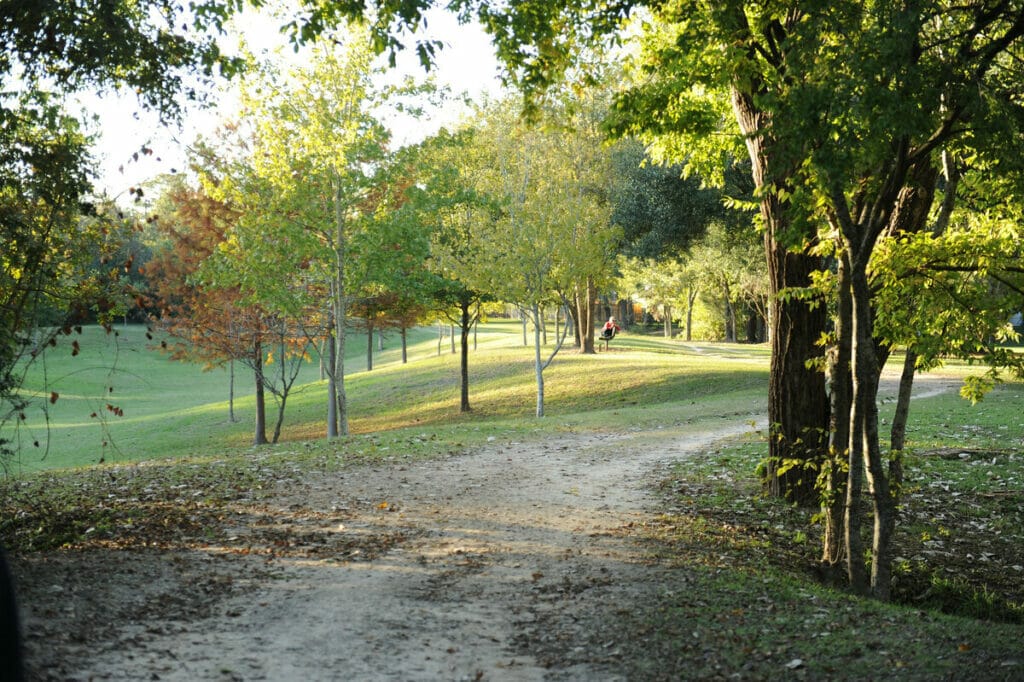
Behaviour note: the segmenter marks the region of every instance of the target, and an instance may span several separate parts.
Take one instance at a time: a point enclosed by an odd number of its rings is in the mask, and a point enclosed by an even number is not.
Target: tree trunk
[[[811,273],[821,266],[817,257],[791,253],[784,247],[776,243],[770,234],[766,234],[772,307],[770,336],[772,348],[769,383],[768,415],[772,433],[769,443],[768,487],[771,494],[803,505],[819,503],[815,485],[817,469],[827,453],[827,432],[830,414],[824,372],[809,363],[819,359],[823,351],[817,343],[826,328],[827,316],[824,304],[811,309],[805,301],[779,299],[778,293],[789,287],[807,287]]]
[[[597,296],[593,277],[588,277],[586,281],[585,286],[577,289],[577,297],[578,323],[576,329],[580,342],[581,352],[585,354],[596,354],[595,339],[595,319],[594,315]]]
[[[366,339],[367,343],[366,350],[366,369],[368,372],[373,370],[374,335],[374,329],[371,322],[367,318],[367,335]]]
[[[341,178],[336,176],[334,192],[335,226],[336,230],[334,248],[336,261],[333,285],[334,293],[334,310],[335,362],[333,372],[337,418],[339,435],[347,436],[349,432],[347,404],[344,373],[347,311],[347,298],[345,286],[346,242],[344,212],[347,208],[343,202],[341,194]]]
[[[463,298],[460,302],[461,355],[460,362],[460,413],[466,413],[471,411],[469,396],[469,367],[468,363],[469,353],[469,336],[473,321],[470,315],[470,309],[471,301],[467,298]]]
[[[277,415],[272,437],[271,442],[276,444],[279,440],[283,424],[287,399],[287,392],[281,396],[281,398],[278,407]]]
[[[825,459],[829,413],[824,373],[807,365],[820,357],[823,351],[816,343],[826,329],[827,315],[824,305],[809,306],[807,302],[791,298],[781,299],[779,293],[791,287],[807,287],[810,282],[810,274],[821,267],[821,258],[804,252],[792,253],[784,237],[788,230],[787,207],[775,192],[764,192],[759,206],[766,230],[764,239],[769,278],[770,317],[769,331],[772,347],[768,402],[770,429],[767,481],[769,494],[802,504],[817,504],[818,498],[815,489],[815,468]],[[770,128],[765,112],[758,110],[753,94],[734,86],[732,93],[732,106],[738,124],[746,139],[755,187],[760,191],[770,184],[785,189],[788,177],[786,172],[771,167],[771,138],[764,132]]]
[[[537,394],[536,407],[536,415],[539,419],[544,416],[544,387],[543,366],[541,356],[541,335],[539,326],[535,321],[534,328],[534,340],[535,370]],[[540,314],[539,306],[534,304],[532,308],[532,313],[536,321]]]
[[[687,301],[686,326],[685,338],[687,342],[692,341],[692,321],[694,304],[698,291],[696,288],[692,286],[688,288]]]
[[[823,542],[821,566],[832,582],[838,582],[838,574],[842,568],[848,571],[846,530],[847,488],[847,460],[850,436],[849,431],[849,417],[852,406],[851,350],[852,312],[849,283],[848,261],[844,258],[839,261],[837,269],[838,289],[838,299],[836,327],[836,345],[831,354],[829,365],[831,415],[830,439],[822,490]]]
[[[407,364],[408,360],[407,351],[407,328],[403,325],[400,330],[401,350],[401,360],[402,364]]]
[[[864,259],[854,261],[851,270],[851,278],[853,317],[853,409],[851,413],[851,473],[853,459],[859,455],[864,458],[868,486],[873,506],[874,518],[872,543],[871,592],[877,598],[887,600],[890,592],[892,555],[892,539],[896,516],[895,500],[891,493],[886,469],[883,464],[879,442],[877,398],[880,371],[872,329],[871,291]],[[858,574],[851,574],[851,585],[858,591],[863,587],[863,577]],[[851,545],[850,554],[855,551]]]
[[[236,423],[236,418],[234,408],[235,384],[235,379],[234,358],[229,359],[229,423]]]
[[[571,325],[574,342],[575,347],[582,352],[582,338],[579,332],[581,316],[579,306],[579,286],[576,285],[566,306],[567,318],[566,324]]]
[[[737,339],[735,308],[731,299],[731,290],[727,282],[723,282],[723,293],[725,308],[724,312],[725,318],[725,337],[726,342],[735,343]]]
[[[909,409],[916,369],[917,354],[912,349],[907,349],[900,380],[894,417],[890,433],[890,447],[893,454],[901,452],[905,446],[906,428],[909,416]]]
[[[325,344],[327,352],[327,363],[332,369],[328,374],[328,393],[327,416],[327,438],[337,438],[339,435],[338,428],[336,390],[333,369],[336,363],[335,360],[336,349],[333,331],[328,332]]]
[[[255,406],[256,410],[253,445],[262,445],[268,443],[266,432],[265,385],[263,370],[262,343],[258,333],[254,336],[253,355],[253,364],[255,384]]]
[[[666,303],[667,304],[663,304],[664,328],[664,337],[667,339],[671,339],[673,335],[672,320],[672,306]]]

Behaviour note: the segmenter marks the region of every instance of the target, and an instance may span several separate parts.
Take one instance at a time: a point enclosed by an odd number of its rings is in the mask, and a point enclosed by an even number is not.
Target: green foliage
[[[702,187],[701,180],[696,176],[684,177],[681,165],[660,165],[651,161],[642,145],[635,141],[626,141],[613,148],[614,179],[612,220],[623,228],[623,237],[626,250],[632,256],[654,258],[680,253],[705,232],[709,223],[724,221],[727,216],[720,191]]]
[[[96,315],[107,316],[117,305],[107,296],[113,291],[106,271],[90,270],[92,256],[109,257],[111,248],[106,239],[107,223],[100,215],[83,216],[82,196],[89,187],[88,174],[91,161],[87,149],[89,143],[76,120],[67,116],[52,98],[41,93],[30,93],[14,98],[15,106],[0,108],[0,241],[4,245],[0,258],[0,428],[10,420],[20,420],[31,399],[20,391],[24,371],[34,359],[40,358],[61,333],[71,334],[71,324]],[[0,438],[0,454],[5,458],[12,453],[10,440]],[[112,279],[116,280],[119,267],[114,265]]]
[[[160,1],[115,0],[101,3],[83,3],[64,0],[46,0],[38,2],[10,2],[0,7],[0,40],[4,55],[0,62],[0,80],[6,90],[16,85],[32,92],[46,86],[66,93],[88,89],[127,89],[137,94],[139,101],[171,120],[181,115],[182,95],[189,100],[203,99],[215,76],[237,74],[243,66],[240,60],[221,53],[214,34],[222,29],[228,17],[242,7],[240,1],[207,0],[191,3],[187,11],[179,5]]]

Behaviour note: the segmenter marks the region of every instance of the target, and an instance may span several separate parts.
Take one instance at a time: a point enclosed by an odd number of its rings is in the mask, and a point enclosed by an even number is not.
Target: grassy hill
[[[470,359],[471,414],[459,414],[459,355],[451,353],[450,339],[444,339],[439,351],[437,329],[421,328],[410,333],[407,364],[401,364],[398,338],[389,338],[384,353],[375,354],[373,371],[366,372],[366,335],[354,334],[347,345],[347,390],[352,434],[378,433],[410,428],[428,428],[466,435],[467,427],[488,423],[490,428],[525,429],[572,424],[594,427],[687,420],[711,412],[761,409],[767,378],[767,348],[686,344],[650,336],[622,335],[607,352],[587,356],[565,347],[546,373],[546,420],[535,420],[536,388],[531,350],[523,345],[518,323],[502,322],[481,325]],[[205,371],[200,366],[170,360],[141,326],[125,326],[110,334],[89,326],[76,338],[82,351],[73,357],[67,341],[28,374],[26,387],[35,392],[45,413],[34,409],[16,433],[24,448],[20,460],[12,463],[14,471],[75,467],[101,462],[128,462],[167,457],[216,455],[249,447],[254,413],[252,372],[239,364],[235,368],[235,422],[229,422],[229,375],[226,367]],[[304,366],[289,399],[282,436],[283,443],[323,438],[327,387],[314,360]],[[277,408],[268,397],[269,420]],[[53,405],[47,401],[52,392],[59,395]]]

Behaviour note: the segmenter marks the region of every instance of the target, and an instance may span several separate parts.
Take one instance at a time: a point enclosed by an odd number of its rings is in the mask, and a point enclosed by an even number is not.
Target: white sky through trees
[[[162,126],[156,113],[141,111],[132,93],[86,94],[78,97],[69,107],[79,106],[96,120],[89,127],[98,136],[95,151],[98,163],[97,191],[123,202],[130,201],[129,188],[137,187],[162,174],[184,170],[187,147],[200,135],[210,135],[220,123],[231,118],[236,106],[231,83],[225,83],[223,93],[215,93],[210,107],[189,106],[182,125]],[[478,25],[461,26],[452,15],[438,11],[429,13],[426,37],[443,40],[446,46],[436,57],[435,75],[440,86],[447,86],[454,96],[464,92],[478,102],[483,95],[497,95],[501,89],[496,58],[488,37]],[[284,22],[249,12],[233,20],[234,30],[222,41],[222,49],[235,52],[241,38],[256,56],[279,50],[282,59],[297,59],[286,37],[275,28]],[[440,126],[455,124],[467,109],[456,97],[439,113],[427,116],[418,123],[395,120],[393,131],[397,145],[416,141],[436,131]],[[426,75],[413,50],[398,55],[397,74],[422,78]],[[152,153],[141,153],[144,147]]]

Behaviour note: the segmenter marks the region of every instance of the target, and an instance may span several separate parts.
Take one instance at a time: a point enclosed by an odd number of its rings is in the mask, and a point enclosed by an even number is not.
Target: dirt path
[[[22,570],[27,598],[28,649],[34,671],[43,679],[190,680],[473,680],[608,679],[619,654],[614,637],[600,634],[600,614],[628,607],[638,594],[658,588],[658,568],[649,564],[622,530],[641,522],[653,505],[647,486],[665,466],[723,437],[752,429],[739,418],[655,451],[636,447],[637,434],[573,435],[540,444],[496,444],[485,452],[424,463],[358,468],[306,481],[275,496],[258,524],[230,529],[235,548],[252,533],[249,556],[212,547],[205,552],[95,552],[89,557],[54,557]],[[389,548],[368,561],[347,543],[342,557],[327,552],[333,536],[390,538]],[[285,551],[266,554],[267,538],[280,538]]]
[[[120,550],[49,554],[19,565],[31,671],[36,679],[111,680],[617,680],[620,641],[630,633],[609,631],[607,615],[655,599],[670,586],[668,570],[645,557],[628,532],[656,511],[650,487],[670,464],[697,454],[718,439],[749,431],[760,416],[733,416],[669,438],[650,432],[571,434],[539,444],[497,443],[479,453],[422,463],[350,468],[337,475],[308,474],[257,504],[244,504],[224,515],[225,541],[193,549]],[[919,393],[949,388],[922,385]]]

